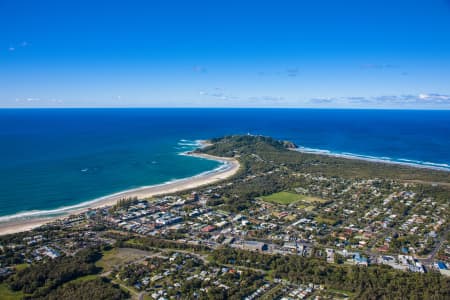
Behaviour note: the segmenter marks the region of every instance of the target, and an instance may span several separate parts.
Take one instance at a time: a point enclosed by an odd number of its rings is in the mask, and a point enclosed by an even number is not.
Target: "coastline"
[[[384,157],[374,157],[362,155],[351,153],[336,153],[328,150],[314,149],[303,147],[291,148],[292,151],[296,151],[302,153],[321,155],[348,159],[366,161],[375,163],[379,163],[399,165],[405,166],[413,168],[426,169],[433,170],[437,171],[450,172],[450,165],[448,168],[446,164],[442,164],[440,167],[439,164],[422,162],[406,159],[394,160],[390,158]]]
[[[40,217],[22,218],[18,217],[9,219],[11,220],[0,221],[0,235],[3,235],[20,232],[27,231],[56,220],[65,218],[71,214],[77,214],[85,212],[91,209],[97,209],[103,207],[114,205],[117,201],[124,198],[137,197],[141,199],[149,198],[154,196],[173,193],[196,188],[224,180],[236,174],[240,167],[239,163],[235,158],[217,157],[205,154],[190,152],[186,152],[181,154],[204,159],[214,160],[223,163],[220,167],[194,176],[164,183],[127,190],[106,196],[83,203],[70,207],[49,211],[55,214],[59,212],[61,215],[50,217]],[[201,147],[207,146],[207,143],[201,142]]]
[[[218,168],[189,177],[154,185],[135,188],[108,195],[95,199],[71,206],[45,211],[27,212],[21,213],[11,216],[6,216],[0,217],[0,235],[4,235],[31,230],[44,224],[58,220],[63,219],[72,214],[79,214],[89,210],[114,205],[119,199],[135,197],[142,199],[148,198],[159,195],[169,194],[200,187],[218,182],[226,179],[236,174],[240,167],[239,163],[235,158],[220,157],[189,151],[179,153],[179,154],[188,156],[217,161],[222,163]],[[327,150],[313,149],[302,147],[290,148],[291,151],[357,160],[368,161],[374,163],[395,164],[415,168],[427,169],[448,172],[450,172],[450,169],[442,167],[417,164],[417,163],[397,161],[348,153],[334,153]],[[198,140],[198,148],[203,148],[211,145],[208,141]]]

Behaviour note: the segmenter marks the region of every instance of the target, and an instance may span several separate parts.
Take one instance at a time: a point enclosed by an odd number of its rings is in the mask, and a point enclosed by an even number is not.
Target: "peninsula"
[[[293,144],[268,137],[247,135],[212,138],[208,146],[195,150],[191,155],[226,162],[228,167],[199,181],[189,179],[182,184],[169,185],[118,195],[91,208],[51,222],[29,231],[0,236],[0,272],[3,281],[0,285],[0,292],[13,299],[30,298],[63,298],[75,292],[79,298],[88,295],[103,299],[177,298],[180,294],[188,298],[213,299],[280,299],[284,297],[296,298],[351,299],[409,299],[415,297],[422,299],[445,299],[450,292],[450,264],[449,221],[450,173],[444,171],[292,151]]]

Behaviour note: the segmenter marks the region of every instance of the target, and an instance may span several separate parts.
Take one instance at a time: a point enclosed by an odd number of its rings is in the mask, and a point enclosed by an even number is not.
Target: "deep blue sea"
[[[297,109],[2,109],[0,115],[0,216],[8,216],[31,211],[45,211],[73,205],[123,190],[165,182],[198,174],[219,167],[217,162],[179,155],[179,153],[195,148],[195,140],[234,134],[260,134],[293,141],[307,151],[319,151],[412,163],[443,168],[450,171],[450,111],[355,110]]]

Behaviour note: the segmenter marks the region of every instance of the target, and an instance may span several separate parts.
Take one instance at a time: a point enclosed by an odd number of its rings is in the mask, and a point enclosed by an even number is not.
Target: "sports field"
[[[280,192],[272,194],[267,196],[261,197],[262,200],[269,202],[278,204],[287,205],[298,202],[303,201],[301,202],[311,203],[313,204],[318,202],[322,203],[326,201],[325,200],[320,198],[308,196],[291,192],[290,192],[282,191],[284,192]]]

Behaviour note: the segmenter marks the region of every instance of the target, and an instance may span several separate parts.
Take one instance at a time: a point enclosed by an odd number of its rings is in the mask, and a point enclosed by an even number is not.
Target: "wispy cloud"
[[[25,99],[27,100],[25,101],[30,102],[39,102],[42,100],[40,98],[36,98],[30,97]]]
[[[256,96],[248,97],[248,100],[253,103],[258,103],[267,105],[268,104],[277,104],[285,100],[285,98],[281,96],[272,96],[266,95],[264,96]]]
[[[448,95],[433,93],[424,93],[417,95],[410,95],[388,96],[383,96],[371,98],[378,103],[390,103],[397,104],[412,105],[416,104],[421,105],[428,105],[432,104],[437,105],[450,105],[450,96]]]
[[[239,96],[229,92],[222,88],[215,88],[210,91],[200,91],[199,94],[206,99],[213,101],[211,102],[221,103],[221,104],[225,102],[230,105],[239,106],[271,106],[284,105],[287,100],[284,96],[278,95],[265,95],[243,96]]]
[[[261,71],[257,72],[257,75],[262,77],[265,76],[280,76],[297,77],[300,73],[300,69],[297,67],[290,67],[286,69],[281,71]]]
[[[8,48],[9,53],[10,52],[13,52],[21,48],[24,48],[30,46],[30,43],[26,41],[21,41],[23,42],[11,44]]]
[[[351,96],[347,97],[331,98],[333,100],[328,102],[338,105],[344,105],[348,104],[352,105],[369,106],[396,107],[439,107],[450,106],[450,95],[435,93],[422,93],[420,94],[387,95],[367,97],[357,97]],[[321,103],[317,100],[310,102],[314,103]]]
[[[419,94],[419,99],[424,100],[441,101],[449,101],[450,99],[450,95],[446,95],[434,93],[429,93],[431,94]]]
[[[49,98],[31,97],[27,97],[25,98],[16,98],[14,101],[16,105],[31,106],[51,106],[58,105],[64,103],[64,101],[60,99],[53,98]]]
[[[390,64],[365,64],[360,66],[361,69],[396,69],[400,67],[398,65]]]
[[[295,96],[288,97],[279,95],[259,95],[243,97],[236,96],[220,88],[216,88],[210,91],[201,91],[200,95],[206,99],[208,99],[213,103],[225,103],[229,105],[264,107],[272,107],[283,106],[290,107],[340,107],[395,108],[450,108],[450,95],[437,93],[404,94],[400,95],[359,96],[327,97],[316,97],[307,99],[301,98],[295,98]]]
[[[122,103],[126,102],[123,96],[119,95],[114,95],[113,94],[112,99],[115,103]]]
[[[225,91],[224,89],[220,88],[215,88],[211,91],[200,91],[199,93],[200,95],[205,97],[210,98],[217,100],[236,100],[240,98]]]
[[[288,68],[286,71],[287,76],[292,77],[297,77],[299,74],[299,69],[297,68]]]
[[[313,99],[309,99],[309,103],[314,104],[327,104],[332,103],[336,101],[336,98],[311,98]]]
[[[199,65],[197,65],[193,67],[193,71],[197,73],[205,73],[207,72],[207,68],[203,66]]]

